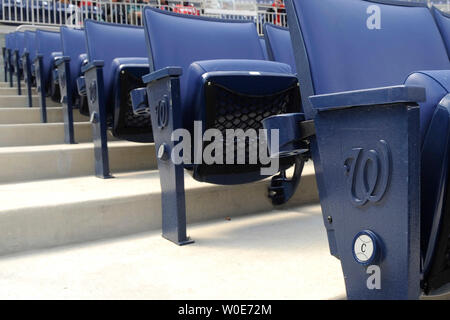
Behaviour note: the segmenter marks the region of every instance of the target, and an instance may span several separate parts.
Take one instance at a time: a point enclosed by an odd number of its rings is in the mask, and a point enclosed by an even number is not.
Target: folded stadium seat
[[[56,62],[63,56],[62,51],[58,51],[56,52],[52,52],[51,55],[51,75],[49,92],[49,96],[53,101],[58,102],[59,102],[61,98],[60,94],[58,71],[56,66]]]
[[[41,122],[47,122],[46,101],[46,97],[51,96],[51,86],[53,75],[53,70],[55,62],[55,56],[51,53],[61,52],[61,41],[59,32],[48,31],[44,30],[36,30],[36,57],[34,61],[36,82],[39,97],[41,112]]]
[[[56,65],[58,69],[59,83],[61,95],[61,100],[63,107],[63,111],[65,138],[65,143],[75,143],[74,138],[73,115],[73,108],[83,108],[83,99],[84,101],[84,106],[87,102],[85,96],[80,96],[77,89],[77,79],[81,77],[82,75],[81,69],[83,64],[87,64],[86,43],[85,31],[81,29],[68,28],[63,26],[60,30],[63,56],[57,61]],[[80,112],[86,114],[86,110]]]
[[[331,254],[340,259],[343,270],[348,299],[409,299],[432,293],[450,281],[449,241],[450,227],[448,176],[450,121],[450,64],[446,49],[438,29],[426,4],[408,2],[353,0],[342,1],[328,0],[287,0],[288,20],[297,66],[303,108],[306,118],[314,120],[316,135],[309,139],[315,167],[321,205]],[[265,129],[279,129],[280,145],[287,141],[302,141],[301,137],[288,130],[298,126],[298,120],[293,114],[285,117],[271,117],[264,120]]]
[[[13,58],[14,54],[13,54],[15,42],[15,33],[17,32],[13,32],[8,34],[8,42],[6,46],[6,56],[7,60],[8,68],[9,79],[10,87],[13,87],[13,79],[14,67]]]
[[[24,51],[22,57],[21,56],[22,61],[24,80],[27,87],[28,107],[32,107],[32,87],[35,83],[34,67],[32,63],[36,57],[36,32],[27,30],[23,33],[25,33],[25,42]]]
[[[267,50],[266,43],[264,36],[260,36],[259,38],[261,46],[263,51],[264,59],[266,60],[270,59],[268,58],[268,54]]]
[[[133,106],[136,112],[150,112],[157,153],[162,193],[162,221],[163,237],[180,245],[193,242],[186,234],[186,219],[184,181],[184,169],[188,170],[196,180],[216,184],[233,185],[257,181],[279,173],[273,177],[269,193],[274,204],[281,204],[291,197],[291,191],[299,181],[303,166],[302,159],[285,158],[276,171],[265,175],[260,171],[265,167],[260,159],[250,163],[249,147],[256,147],[262,138],[258,130],[262,128],[260,121],[268,115],[300,111],[298,83],[289,66],[281,63],[266,61],[254,22],[239,20],[225,20],[179,14],[147,7],[143,10],[151,73],[145,76],[146,89],[134,90],[132,94]],[[232,145],[234,151],[229,153],[226,164],[202,161],[189,161],[208,148],[209,144],[194,147],[189,158],[185,152],[181,163],[171,159],[171,151],[183,144],[172,141],[171,136],[174,130],[183,128],[192,135],[202,136],[209,128],[223,137],[228,129],[253,130],[254,136],[250,139],[253,144],[243,138],[244,143],[238,143],[236,136],[230,140],[217,138],[220,145],[217,152],[224,151],[225,145]],[[292,179],[286,178],[284,170],[295,164],[295,173]],[[240,152],[247,157],[243,164],[235,161]]]
[[[4,82],[8,82],[8,55],[7,50],[8,50],[10,34],[6,34],[5,37],[5,44],[2,48],[2,54],[4,66]]]
[[[15,33],[15,37],[14,54],[13,52],[14,60],[14,67],[15,65],[14,71],[17,81],[17,85],[18,95],[21,95],[21,82],[22,74],[23,74],[21,57],[24,51],[25,43],[25,41],[24,32],[17,32]]]
[[[290,65],[294,73],[296,73],[295,59],[294,56],[289,30],[288,28],[283,27],[268,23],[263,24],[264,35],[265,33],[266,44],[269,60],[274,61],[282,62]]]
[[[150,123],[150,117],[146,115],[134,115],[131,104],[130,91],[143,85],[141,77],[148,72],[149,68],[143,27],[115,24],[86,20],[84,24],[87,43],[88,63],[82,69],[85,79],[85,85],[79,85],[86,88],[93,132],[95,160],[95,170],[96,176],[103,178],[111,177],[109,167],[106,130],[110,128],[113,135],[118,138],[136,142],[153,142],[153,138]]]

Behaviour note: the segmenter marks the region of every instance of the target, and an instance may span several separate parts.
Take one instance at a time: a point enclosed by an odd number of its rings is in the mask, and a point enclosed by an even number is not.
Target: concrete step
[[[91,176],[0,185],[0,255],[11,253],[114,237],[152,230],[161,230],[161,194],[158,170],[148,171],[117,174],[115,179],[101,179]],[[187,216],[190,223],[218,218],[239,216],[275,209],[267,196],[268,180],[238,186],[220,186],[197,182],[186,173],[185,180]],[[287,205],[296,206],[306,203],[317,202],[318,195],[312,165],[305,166],[304,176],[297,192]],[[284,233],[280,233],[277,237],[284,238]],[[287,207],[276,207],[280,210]]]
[[[0,82],[0,88],[10,88],[9,82],[4,82],[3,79],[4,81],[3,77]],[[14,88],[15,86],[16,82],[15,84],[14,82]],[[8,78],[9,80],[9,75]]]
[[[4,95],[0,96],[0,108],[22,108],[27,106],[27,103],[28,99],[26,95],[22,95],[20,96],[16,94],[14,95]],[[46,100],[47,104],[47,107],[60,107],[61,105],[60,103],[50,100],[52,99],[48,99]],[[35,107],[39,108],[39,96],[37,95],[33,95],[32,97],[32,101],[33,107]]]
[[[0,147],[13,146],[30,146],[56,144],[64,144],[64,123],[34,123],[32,124],[0,124]],[[92,141],[92,125],[88,122],[79,122],[74,124],[75,140],[80,143]]]
[[[309,205],[283,210],[271,211],[244,217],[234,218],[229,221],[221,219],[190,225],[189,230],[196,243],[186,246],[178,247],[162,238],[159,231],[147,232],[137,235],[80,245],[76,245],[5,257],[0,260],[0,299],[195,299],[240,299],[244,300],[267,299],[345,299],[344,279],[339,260],[330,255],[325,231],[319,205]]]
[[[26,108],[0,108],[0,124],[18,124],[37,123],[41,123],[40,114],[40,108],[36,107],[30,108],[24,107]],[[51,107],[47,109],[47,119],[49,123],[59,122],[63,122],[63,118],[62,107]],[[89,118],[80,114],[76,109],[73,113],[75,123],[76,122],[85,122],[89,121]]]
[[[19,94],[18,93],[18,91],[17,87],[11,87],[13,88],[7,87],[0,87],[0,96],[15,95]],[[23,94],[26,92],[24,91],[21,93]],[[24,89],[23,87],[22,89]]]
[[[94,156],[93,143],[82,143],[78,144],[68,144],[58,145],[36,146],[6,147],[0,148],[0,183],[12,183],[22,181],[31,181],[41,179],[51,179],[81,176],[91,176],[95,174],[94,165]],[[157,168],[155,151],[153,144],[145,144],[122,141],[113,141],[109,143],[110,170],[114,174],[120,172],[136,170],[148,170]]]
[[[16,86],[12,87],[8,87],[10,86],[6,87],[0,87],[0,96],[7,95],[18,95],[18,91]],[[26,85],[25,85],[23,86],[22,87],[22,95],[26,95]],[[37,91],[35,87],[32,87],[32,93],[33,95],[37,95]]]

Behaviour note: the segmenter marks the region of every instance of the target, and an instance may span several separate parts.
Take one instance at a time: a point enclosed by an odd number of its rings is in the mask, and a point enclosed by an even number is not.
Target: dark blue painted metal
[[[39,103],[41,111],[41,120],[42,124],[47,122],[46,101],[46,92],[43,62],[43,57],[41,54],[37,54],[34,64],[35,72],[36,86],[39,96]]]
[[[15,71],[17,83],[17,87],[18,95],[22,94],[21,86],[22,70],[21,61],[21,57],[24,51],[25,45],[25,34],[22,32],[16,32],[15,35],[15,42],[13,54],[14,54]]]
[[[76,81],[78,94],[81,96],[86,96],[87,94],[86,88],[85,77],[83,76],[81,76],[76,79]],[[83,73],[85,72],[83,71],[82,71]]]
[[[13,62],[14,54],[13,55],[15,41],[16,33],[17,32],[13,32],[12,34],[11,32],[9,39],[9,43],[7,53],[7,57],[9,68],[9,81],[10,87],[14,87],[13,80],[14,66]]]
[[[56,57],[53,53],[61,51],[61,44],[59,32],[55,32],[40,30],[36,30],[36,58],[34,62],[36,76],[35,74],[38,90],[41,113],[41,122],[47,122],[46,103],[46,97],[49,96],[51,87],[52,70],[54,69],[55,57]]]
[[[90,122],[91,120],[93,131],[94,153],[95,159],[95,175],[100,178],[113,178],[110,173],[108,152],[107,145],[107,132],[106,109],[106,98],[104,94],[103,67],[103,62],[95,61],[86,66],[84,69],[85,80],[87,92],[87,96],[89,103],[89,109],[91,117]]]
[[[161,185],[162,209],[163,213],[162,218],[162,227],[163,237],[179,245],[185,245],[193,242],[186,234],[186,214],[185,201],[184,178],[184,170],[183,165],[175,165],[171,160],[171,151],[177,143],[170,140],[173,131],[182,127],[180,92],[180,85],[179,76],[181,72],[176,69],[165,69],[148,76],[146,80],[153,79],[147,82],[147,94],[150,107],[151,117],[157,153],[157,157],[159,173],[162,179],[160,179]],[[161,101],[169,102],[167,123],[162,127],[158,121],[158,110]]]
[[[56,65],[58,71],[60,91],[61,93],[61,101],[63,110],[64,130],[64,139],[65,143],[71,144],[75,144],[74,134],[73,111],[73,90],[72,86],[73,82],[69,80],[71,75],[70,64],[70,57],[64,56],[59,59]]]
[[[144,84],[150,83],[150,82],[172,76],[181,76],[183,72],[182,73],[182,68],[178,67],[166,67],[159,70],[157,70],[153,72],[142,77]]]
[[[21,95],[21,78],[22,74],[20,66],[20,59],[19,50],[16,50],[14,51],[16,76],[17,84],[17,89],[18,95]]]
[[[4,82],[7,82],[7,66],[6,51],[6,47],[2,47],[2,54],[4,65]]]
[[[85,44],[86,40],[84,30],[61,27],[60,31],[63,54],[61,58],[56,64],[57,72],[59,79],[59,84],[62,104],[63,108],[64,130],[64,142],[71,144],[75,143],[74,131],[73,114],[74,105],[78,91],[77,93],[76,80],[81,74],[81,69],[83,61],[83,56],[86,52]]]
[[[32,83],[31,66],[30,55],[28,51],[25,51],[22,57],[23,73],[24,81],[26,85],[27,95],[27,101],[28,107],[32,108]]]
[[[419,108],[414,106],[416,102],[406,103],[393,102],[393,104],[353,106],[346,108],[325,108],[317,114],[315,121],[317,140],[325,182],[327,197],[321,199],[324,215],[332,217],[332,223],[334,227],[334,237],[343,269],[348,298],[353,299],[417,299],[420,294],[420,243],[418,235],[420,231],[420,149],[417,143],[419,139]],[[367,269],[354,261],[352,247],[353,239],[357,233],[368,228],[381,239],[382,260],[376,264],[381,268],[381,289],[370,290],[367,285],[368,278]],[[382,174],[387,174],[388,180],[387,190],[372,190],[367,184],[379,186]],[[387,162],[382,166],[383,144],[388,145]],[[362,199],[373,197],[373,201],[362,201],[357,206],[350,196]],[[362,153],[361,158],[355,156],[355,152]]]
[[[327,230],[330,252],[341,260],[349,298],[368,299],[401,299],[418,298],[421,293],[422,270],[421,263],[427,253],[421,246],[421,218],[428,216],[432,222],[439,222],[440,209],[447,178],[449,129],[447,117],[438,103],[449,92],[448,71],[416,72],[406,81],[407,86],[398,86],[415,70],[445,70],[450,68],[449,59],[440,35],[426,5],[406,2],[371,0],[335,1],[287,0],[287,13],[306,119],[314,119],[317,137],[310,139],[311,153],[314,161],[324,221]],[[353,256],[353,239],[363,230],[375,235],[380,252],[379,260],[372,262],[380,268],[381,288],[372,288],[368,283],[372,270],[358,263]],[[287,115],[285,119],[266,119],[265,125],[280,129],[281,142],[291,143],[300,134],[291,127],[296,121],[294,115]],[[372,10],[380,10],[382,28],[365,24]],[[283,152],[296,151],[295,146],[290,146]],[[334,22],[333,16],[340,19],[339,28]],[[422,186],[433,191],[420,191]],[[316,22],[326,15],[321,24]]]
[[[148,100],[146,88],[140,88],[133,90],[131,93],[131,98],[132,102],[133,110],[134,113],[140,115],[149,114],[150,112],[148,104]]]
[[[31,31],[25,31],[25,45],[24,54],[22,55],[22,59],[24,79],[27,88],[27,95],[28,107],[32,108],[32,88],[34,80],[33,69],[33,63],[35,59],[36,53],[36,33]]]

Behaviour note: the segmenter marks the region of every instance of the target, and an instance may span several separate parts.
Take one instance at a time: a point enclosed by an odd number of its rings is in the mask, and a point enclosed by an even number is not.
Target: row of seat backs
[[[87,52],[86,47],[86,40],[85,31],[81,29],[70,28],[65,26],[61,26],[60,31],[61,43],[63,56],[70,57],[70,74],[67,80],[71,82],[74,93],[76,88],[76,80],[81,74],[81,67],[84,54]]]
[[[189,86],[195,86],[194,81],[189,79],[188,70],[193,62],[198,61],[228,59],[261,60],[266,60],[262,45],[254,22],[243,20],[228,20],[178,14],[172,12],[146,7],[143,13],[146,32],[150,70],[154,71],[171,66],[181,67],[183,71],[180,79],[182,118],[186,128],[191,129],[195,111],[193,108],[192,103],[197,93]],[[172,53],[167,54],[168,47]]]
[[[18,50],[19,52],[20,57],[23,53],[25,45],[24,34],[24,32],[20,32],[16,31],[11,33],[10,33],[5,36],[5,47],[13,52],[13,51]]]
[[[296,73],[296,68],[294,55],[290,36],[289,29],[284,27],[268,23],[265,23],[263,26],[265,41],[267,50],[268,60],[276,61],[288,64],[291,68],[293,73]]]
[[[60,52],[62,51],[61,41],[59,32],[50,31],[38,29],[36,32],[36,55],[41,55],[43,59],[43,70],[44,83],[49,83],[51,77],[54,57],[53,53]]]
[[[35,60],[36,56],[36,32],[27,30],[27,31],[23,32],[25,33],[25,44],[24,51],[29,53],[29,58],[32,63]]]
[[[114,74],[114,70],[118,65],[112,62],[118,58],[146,58],[148,54],[146,49],[144,33],[144,29],[140,27],[128,25],[108,23],[91,20],[86,20],[84,25],[85,27],[86,47],[89,62],[100,60],[104,62],[103,72],[105,96],[107,100],[107,105],[112,106],[112,96]],[[147,62],[147,58],[143,61]]]
[[[446,166],[447,161],[442,158],[448,137],[444,136],[429,137],[427,133],[431,122],[441,120],[433,118],[438,103],[448,92],[450,85],[447,72],[450,68],[449,56],[438,28],[428,7],[421,3],[383,0],[287,0],[287,11],[301,91],[303,107],[308,117],[313,117],[315,112],[308,97],[314,95],[405,84],[422,85],[436,84],[426,88],[428,101],[420,104],[420,117],[421,141],[433,142],[432,147],[422,145],[423,150],[431,150],[430,154],[422,154],[422,177],[435,177],[431,179],[422,179],[421,210],[421,227],[422,253],[425,257],[429,239],[435,239],[435,234],[430,236],[433,220],[441,214],[438,210],[439,195],[443,193],[445,187],[440,184],[441,172],[445,172],[445,167],[426,165],[426,159],[438,158],[442,166]],[[440,87],[437,97],[433,88]],[[415,72],[425,70],[418,76]],[[422,78],[422,83],[418,83],[417,78]],[[426,70],[439,70],[434,72],[427,72]]]

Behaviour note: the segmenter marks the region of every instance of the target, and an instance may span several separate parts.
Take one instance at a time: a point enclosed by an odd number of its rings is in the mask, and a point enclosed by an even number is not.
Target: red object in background
[[[78,7],[87,6],[92,6],[92,2],[90,1],[82,0],[78,2]]]
[[[180,4],[177,4],[174,8],[173,12],[184,14],[193,15],[195,15],[199,16],[200,14],[199,10],[198,10],[192,5],[184,6]]]
[[[276,0],[272,3],[272,7],[274,7],[274,11],[277,13],[285,13],[285,6],[282,0]],[[280,14],[276,14],[276,24],[282,25],[281,24],[281,16]]]

